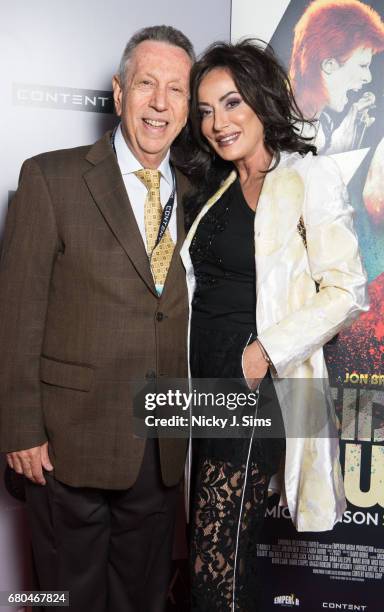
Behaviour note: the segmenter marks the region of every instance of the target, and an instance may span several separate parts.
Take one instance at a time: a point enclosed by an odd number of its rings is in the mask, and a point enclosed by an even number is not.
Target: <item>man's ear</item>
[[[113,95],[116,114],[121,117],[122,111],[123,90],[119,77],[116,75],[114,75],[112,81]]]
[[[334,58],[327,58],[322,61],[321,66],[322,71],[326,73],[328,75],[330,75],[338,69],[340,68],[340,65],[338,61]]]

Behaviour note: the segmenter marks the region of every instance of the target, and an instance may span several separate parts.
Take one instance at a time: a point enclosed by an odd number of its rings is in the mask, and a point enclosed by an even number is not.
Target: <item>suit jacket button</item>
[[[157,312],[156,316],[156,320],[159,322],[161,322],[164,318],[164,314],[161,312]]]
[[[156,372],[153,370],[148,370],[145,375],[146,380],[151,380],[156,378]]]

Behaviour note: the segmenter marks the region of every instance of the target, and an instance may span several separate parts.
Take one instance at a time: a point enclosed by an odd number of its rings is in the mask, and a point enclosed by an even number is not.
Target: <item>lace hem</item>
[[[229,462],[217,461],[210,458],[204,460],[201,467],[197,486],[191,548],[192,592],[192,611],[197,612],[256,612],[260,593],[260,586],[257,574],[257,544],[258,534],[264,517],[269,476],[260,472],[257,463],[249,463],[243,502],[242,501],[245,476],[245,465],[237,466]]]

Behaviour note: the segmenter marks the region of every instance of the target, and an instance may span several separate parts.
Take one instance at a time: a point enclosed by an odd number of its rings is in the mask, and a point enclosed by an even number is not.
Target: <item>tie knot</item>
[[[140,169],[134,173],[141,181],[144,184],[148,191],[153,190],[159,190],[160,184],[160,173],[158,170],[148,169]]]

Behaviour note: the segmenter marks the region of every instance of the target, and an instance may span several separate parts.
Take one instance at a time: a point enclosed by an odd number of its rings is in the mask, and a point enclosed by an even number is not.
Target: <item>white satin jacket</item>
[[[258,336],[274,365],[276,372],[272,373],[283,416],[287,436],[284,480],[281,502],[287,504],[294,524],[299,531],[323,531],[331,529],[341,518],[346,506],[339,456],[339,447],[334,410],[322,348],[341,328],[352,321],[361,311],[368,310],[366,277],[359,254],[358,244],[352,221],[352,209],[336,163],[328,157],[282,153],[278,167],[266,175],[255,215],[256,298],[256,321]],[[181,251],[186,270],[190,304],[195,286],[194,272],[189,252],[189,247],[201,219],[238,176],[234,170],[204,206],[191,227]],[[305,220],[307,248],[297,228],[300,216]]]

